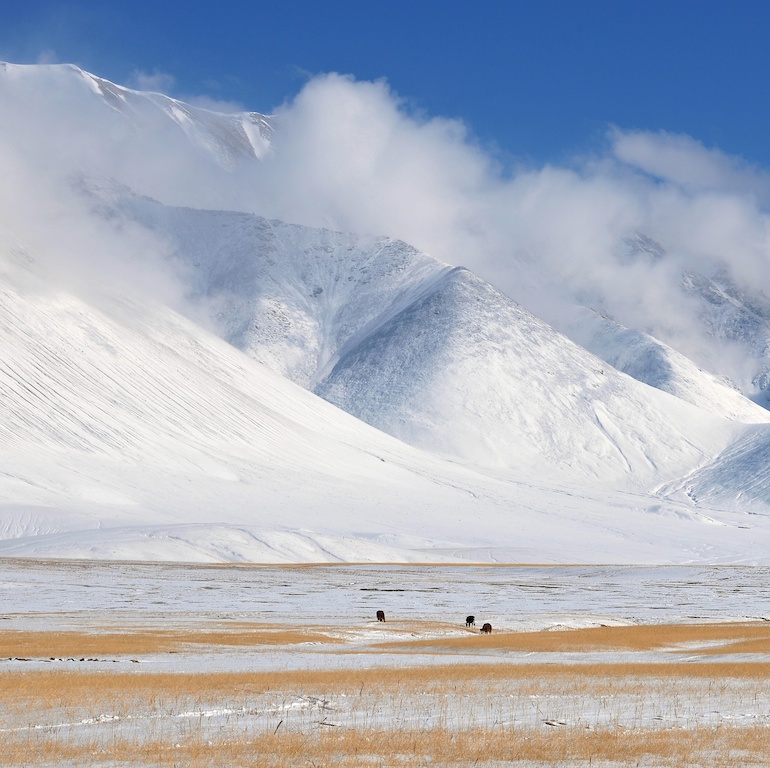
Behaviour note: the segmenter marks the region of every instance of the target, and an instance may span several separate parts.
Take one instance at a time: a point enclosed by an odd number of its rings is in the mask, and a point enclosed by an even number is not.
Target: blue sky
[[[770,165],[770,101],[766,94],[770,57],[770,3],[753,0],[714,1],[553,0],[470,3],[438,1],[371,3],[337,0],[318,2],[149,2],[145,0],[10,2],[5,1],[0,32],[0,58],[18,63],[71,62],[120,84],[137,84],[139,72],[175,96],[205,95],[267,113],[299,91],[310,75],[327,72],[351,74],[360,80],[387,79],[394,91],[409,102],[410,108],[430,116],[461,117],[482,144],[524,161],[560,163],[602,141],[608,126],[688,134],[705,144],[765,166]]]

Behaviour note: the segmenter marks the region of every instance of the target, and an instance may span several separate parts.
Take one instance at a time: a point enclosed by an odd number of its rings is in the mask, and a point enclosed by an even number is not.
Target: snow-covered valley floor
[[[699,766],[767,765],[770,755],[770,568],[735,566],[457,566],[332,565],[285,567],[0,560],[0,765],[103,765],[416,766],[420,765]],[[486,621],[494,628],[488,636],[478,630]],[[376,610],[384,610],[386,622],[376,621]],[[475,615],[475,626],[464,625],[468,614]]]

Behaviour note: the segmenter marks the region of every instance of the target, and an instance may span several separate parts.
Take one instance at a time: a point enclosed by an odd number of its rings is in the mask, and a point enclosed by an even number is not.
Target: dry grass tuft
[[[655,664],[447,664],[433,667],[216,673],[182,673],[69,671],[58,669],[0,673],[0,715],[1,765],[62,765],[205,766],[254,765],[284,768],[291,766],[444,766],[503,765],[519,761],[558,766],[614,761],[617,765],[734,767],[738,765],[767,765],[770,758],[768,727],[760,725],[674,728],[609,726],[582,720],[576,707],[574,721],[564,726],[545,724],[546,710],[573,707],[587,695],[600,700],[650,702],[657,709],[666,698],[712,704],[719,691],[743,691],[749,702],[770,678],[770,663],[671,663]],[[335,698],[345,706],[310,709],[293,714],[292,703],[300,700]],[[335,721],[353,701],[364,702],[361,719]],[[545,708],[542,716],[521,720],[519,714],[535,706]],[[219,721],[212,721],[203,713],[213,708],[228,710]],[[468,712],[473,706],[482,720],[480,726]],[[497,695],[495,709],[487,709],[493,695]],[[458,710],[446,704],[460,701]]]
[[[410,639],[416,632],[426,632],[425,624],[402,624],[387,627],[391,635],[402,633],[411,637],[370,644],[368,650],[424,651],[428,650],[457,651],[483,650],[524,652],[575,653],[610,651],[663,651],[711,654],[748,653],[757,654],[770,653],[770,626],[766,623],[734,623],[728,624],[616,626],[585,629],[515,633],[469,634],[458,637]],[[133,628],[118,632],[108,629],[40,632],[15,630],[0,631],[0,658],[40,658],[135,656],[192,650],[201,646],[241,647],[288,646],[305,643],[344,644],[344,637],[334,637],[319,627],[282,628],[275,625],[261,625],[245,622],[235,622],[225,625],[206,625],[198,629],[157,629]],[[436,624],[429,627],[433,631],[457,630],[455,625]]]
[[[203,673],[147,672],[144,664],[67,665],[7,663],[0,677],[0,765],[36,766],[65,765],[204,766],[256,765],[277,768],[292,766],[445,766],[490,768],[508,764],[570,766],[599,764],[721,768],[770,764],[770,730],[767,721],[770,662],[750,662],[739,659],[684,661],[674,654],[661,663],[453,663],[385,668]],[[316,627],[282,631],[275,625],[203,622],[200,630],[96,630],[92,632],[0,632],[0,656],[34,658],[140,655],[183,650],[209,654],[213,647],[339,642]],[[571,651],[664,649],[706,652],[758,652],[770,638],[770,626],[757,624],[715,624],[686,626],[614,627],[570,631],[502,634],[380,644],[384,647],[423,652],[430,648]],[[726,719],[717,727],[705,726],[701,716],[721,712],[758,713],[741,727]]]

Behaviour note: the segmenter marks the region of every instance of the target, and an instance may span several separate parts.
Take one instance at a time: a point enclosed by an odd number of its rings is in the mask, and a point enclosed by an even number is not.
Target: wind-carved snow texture
[[[708,417],[617,372],[583,350],[472,273],[459,268],[447,274],[425,295],[344,356],[317,392],[374,426],[419,446],[473,462],[504,468],[543,467],[543,459],[586,479],[623,482],[623,478],[641,486],[664,473],[701,461],[710,441]]]
[[[768,486],[770,482],[770,434],[766,428],[757,427],[752,429],[740,440],[730,445],[711,462],[678,481],[669,484],[663,490],[669,497],[688,497],[697,507],[714,509],[741,510],[749,515],[770,515],[768,508]]]
[[[200,558],[242,559],[248,553],[281,561],[296,559],[392,559],[396,548],[365,540],[382,532],[382,523],[367,518],[387,500],[386,526],[399,533],[398,518],[410,519],[416,506],[461,510],[469,500],[483,495],[484,478],[446,468],[428,456],[420,456],[251,361],[236,350],[170,312],[111,296],[101,309],[63,292],[52,292],[33,275],[7,268],[0,303],[0,340],[4,353],[0,364],[2,472],[4,535],[20,537],[95,528],[92,550],[108,557],[117,538],[124,542],[112,551],[134,556]],[[38,551],[88,554],[87,535],[67,541],[50,539]],[[364,530],[354,546],[344,540],[350,527]],[[432,545],[430,537],[419,538],[419,525],[408,532],[418,544]],[[308,538],[301,529],[312,521],[314,531]],[[221,541],[215,530],[220,523],[225,526]],[[124,529],[138,525],[142,533]]]
[[[193,299],[204,300],[215,312],[222,337],[257,360],[299,384],[312,390],[333,367],[341,354],[414,300],[450,267],[404,243],[387,238],[364,237],[285,224],[249,214],[172,208],[148,199],[126,195],[115,207],[172,242],[176,258],[183,264]]]

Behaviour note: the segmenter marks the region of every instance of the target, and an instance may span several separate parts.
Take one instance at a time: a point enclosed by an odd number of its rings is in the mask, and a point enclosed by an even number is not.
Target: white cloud
[[[128,83],[129,87],[139,90],[167,94],[173,91],[175,84],[175,79],[173,75],[157,70],[150,73],[139,70],[134,70],[131,74]]]
[[[754,167],[739,159],[728,155],[717,149],[709,149],[692,137],[664,132],[653,133],[636,131],[624,132],[616,129],[611,131],[612,151],[617,159],[650,175],[694,191],[718,190],[757,195],[767,201],[770,190],[770,176],[767,172]]]
[[[620,322],[652,331],[697,358],[706,346],[696,306],[685,299],[678,287],[683,268],[707,272],[726,266],[740,285],[756,285],[769,273],[770,243],[766,205],[770,177],[768,173],[686,136],[610,129],[605,153],[576,160],[572,167],[543,167],[507,175],[492,156],[477,145],[461,121],[415,116],[385,82],[361,82],[337,74],[313,78],[293,101],[277,111],[275,142],[256,186],[260,190],[252,205],[259,212],[298,223],[397,236],[451,263],[467,265],[554,324],[564,322],[564,297],[575,297],[615,315]],[[640,232],[658,240],[668,253],[663,260],[627,256],[624,240]]]

